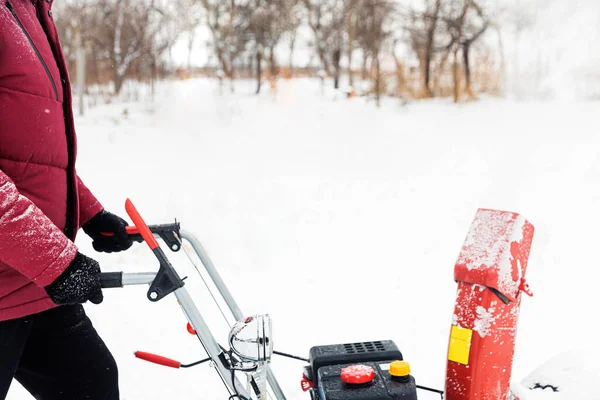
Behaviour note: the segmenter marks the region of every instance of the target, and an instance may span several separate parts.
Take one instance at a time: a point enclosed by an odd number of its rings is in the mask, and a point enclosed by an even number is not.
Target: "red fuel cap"
[[[373,368],[365,365],[352,365],[341,370],[341,378],[343,382],[350,384],[362,384],[370,382],[374,379],[375,374]]]

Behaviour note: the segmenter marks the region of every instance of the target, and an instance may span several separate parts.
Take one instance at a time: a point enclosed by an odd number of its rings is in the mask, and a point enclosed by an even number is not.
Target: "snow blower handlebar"
[[[180,223],[176,221],[175,223],[154,225],[149,225],[148,228],[152,235],[152,236],[161,238],[169,247],[172,251],[176,251],[180,250],[180,242],[179,237],[180,227]],[[134,226],[127,226],[126,229],[128,235],[133,241],[141,243],[145,241],[137,226],[133,225]],[[107,236],[114,236],[114,233],[110,232],[103,232],[102,235]]]
[[[136,225],[126,227],[127,233],[132,240],[142,243],[146,241],[161,263],[161,267],[165,267],[169,269],[170,264],[162,252],[159,247],[155,237],[159,237],[169,246],[172,251],[177,251],[181,249],[180,234],[180,224],[177,222],[170,224],[146,225],[132,203],[128,201],[125,208]],[[142,273],[105,272],[100,274],[101,288],[120,288],[131,285],[142,285],[147,284],[151,286],[156,279],[159,273],[146,272]],[[107,236],[114,236],[113,232],[103,232],[102,235]],[[151,296],[150,300],[156,301],[159,299]]]
[[[103,288],[113,288],[131,285],[150,285],[147,296],[150,301],[156,302],[173,293],[192,327],[192,331],[197,336],[230,394],[230,398],[249,399],[249,394],[236,377],[234,367],[222,348],[217,342],[201,314],[184,286],[183,280],[179,276],[165,255],[155,238],[161,238],[170,249],[175,252],[181,249],[183,240],[187,241],[200,260],[206,271],[217,288],[236,320],[241,320],[243,315],[238,306],[198,239],[193,235],[180,229],[179,223],[147,226],[129,199],[127,199],[125,206],[126,210],[136,227],[127,227],[127,233],[132,236],[134,240],[146,242],[159,261],[160,265],[158,272],[131,273],[115,272],[100,273],[100,279]],[[267,380],[276,400],[285,400],[286,398],[270,368],[266,365]],[[175,365],[175,361],[150,357],[152,362],[164,361],[171,365]],[[187,365],[181,363],[181,367],[193,366],[197,363]],[[107,236],[113,235],[107,232]]]
[[[153,282],[157,275],[155,272],[137,273],[109,272],[99,274],[102,288],[121,288],[125,286],[134,285],[142,285],[146,284],[149,285]]]
[[[181,247],[181,240],[185,238],[184,234],[180,235],[179,224],[175,223],[174,226],[157,225],[152,227],[148,227],[131,202],[128,198],[125,204],[127,213],[135,225],[135,229],[131,226],[127,232],[131,235],[140,235],[144,242],[146,242],[158,260],[160,265],[158,272],[138,273],[109,272],[100,274],[100,279],[103,287],[121,287],[127,285],[133,285],[150,284],[147,294],[147,298],[154,303],[172,293],[176,298],[188,320],[210,359],[231,397],[250,399],[249,395],[232,371],[225,353],[212,334],[204,319],[184,286],[183,280],[179,276],[157,242],[155,236],[162,238],[169,246],[172,251],[178,251]],[[167,360],[150,357],[152,362]],[[169,361],[168,364],[175,366],[174,362]],[[276,398],[285,400],[284,396]]]

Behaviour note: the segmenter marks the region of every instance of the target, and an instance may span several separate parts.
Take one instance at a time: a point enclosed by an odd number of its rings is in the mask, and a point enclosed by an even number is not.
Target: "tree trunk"
[[[221,47],[215,42],[215,53],[221,69],[223,72],[225,77],[230,77],[228,78],[233,79],[233,73],[234,75],[233,66],[232,62],[230,66],[227,59],[228,53],[225,53]]]
[[[260,50],[257,50],[256,55],[256,63],[257,61],[256,70],[257,86],[256,90],[256,94],[259,94],[261,89],[261,82],[262,68],[261,70],[262,64],[262,54]]]
[[[348,61],[348,79],[350,87],[354,87],[354,78],[352,70],[353,59],[354,47],[354,35],[355,37],[354,28],[354,20],[352,11],[348,17],[347,25],[348,43],[347,55]]]
[[[470,100],[474,98],[471,86],[470,54],[470,49],[472,44],[476,42],[486,31],[490,25],[489,21],[486,21],[482,28],[476,33],[472,37],[468,38],[462,42],[463,59],[464,63],[465,73],[465,91]],[[466,7],[465,9],[462,15],[466,15]],[[460,33],[462,35],[462,29]]]
[[[440,82],[442,77],[443,71],[446,71],[446,66],[449,60],[451,60],[451,56],[453,52],[452,48],[448,48],[443,54],[440,59],[438,69],[441,72],[431,79],[433,80],[432,84],[434,93],[437,93],[438,91],[442,91],[441,84]]]
[[[458,103],[460,99],[460,91],[459,84],[460,86],[459,69],[459,65],[458,56],[459,48],[457,47],[454,51],[453,70],[454,92],[454,103]]]
[[[381,87],[381,81],[379,52],[378,50],[375,54],[374,58],[376,70],[375,84],[376,88],[375,87],[376,93],[376,103],[377,107],[380,107]]]
[[[99,83],[97,84],[103,83],[102,78],[100,72],[100,67],[98,66],[99,62],[98,61],[98,57],[90,57],[91,61],[91,77],[90,82]],[[91,46],[90,53],[95,54],[99,50],[97,50],[95,45],[93,43]]]
[[[189,73],[191,70],[191,60],[193,47],[195,36],[195,32],[193,29],[188,32],[189,33],[188,44],[187,67]]]
[[[157,79],[156,72],[157,74],[157,66],[156,59],[154,56],[151,61],[151,97],[154,101],[155,95],[155,83]]]
[[[121,53],[121,44],[122,31],[124,22],[125,14],[125,6],[122,1],[118,1],[119,8],[118,11],[116,25],[114,35],[112,53],[113,51],[114,75],[115,95],[119,94],[123,84],[124,75],[124,71],[121,73],[121,64],[123,61],[123,57]]]
[[[353,53],[354,51],[352,42],[349,39],[348,50],[348,76],[349,86],[354,87],[354,80],[352,68],[353,57]]]
[[[430,17],[429,25],[427,31],[426,44],[425,48],[424,61],[424,74],[423,87],[424,93],[426,97],[433,97],[433,93],[430,86],[431,78],[431,66],[432,62],[435,38],[435,34],[437,27],[437,22],[438,16],[441,6],[441,0],[436,0],[435,7],[433,13]]]
[[[235,90],[236,69],[232,59],[232,63],[230,68],[229,81],[230,93],[234,94]],[[250,61],[252,57],[250,55]]]
[[[432,50],[428,47],[425,54],[424,71],[423,90],[425,97],[433,97],[433,93],[431,89],[430,83],[431,79],[431,70],[432,54]]]
[[[297,29],[294,29],[291,33],[291,35],[289,47],[289,64],[288,66],[290,75],[293,75],[293,58],[294,52],[297,33]]]
[[[124,77],[119,74],[118,69],[115,69],[114,80],[115,91],[115,95],[117,95],[118,96],[122,88],[124,81]]]
[[[368,54],[363,48],[363,59],[361,73],[361,78],[363,81],[367,79],[367,70],[368,58]]]
[[[277,75],[277,64],[275,56],[275,51],[274,46],[270,48],[269,53],[269,60],[270,72],[271,76],[276,77]]]
[[[334,87],[335,89],[339,89],[340,70],[341,50],[342,49],[336,49],[333,53],[332,57],[334,66]]]
[[[465,44],[463,47],[463,58],[464,62],[465,80],[465,92],[470,99],[474,97],[472,92],[471,85],[470,57],[470,44]]]
[[[325,50],[321,48],[319,48],[318,53],[321,63],[322,68],[325,72],[328,76],[330,72],[330,66],[325,53]]]
[[[235,49],[230,46],[229,51],[229,66],[230,90],[232,94],[234,91],[235,67],[235,63],[234,62],[236,53]],[[229,28],[232,35],[234,34],[235,29],[234,29],[236,13],[237,9],[236,8],[236,4],[235,0],[231,0],[231,8],[229,22]]]
[[[502,93],[505,91],[506,85],[506,64],[504,47],[503,42],[502,35],[501,31],[499,27],[497,27],[498,40],[498,44],[500,55],[501,64],[500,69],[500,83],[498,89],[499,92]]]
[[[76,54],[77,86],[77,90],[79,97],[79,115],[84,116],[84,106],[85,84],[85,76],[86,70],[85,63],[86,59],[85,48],[82,39],[81,34],[79,29],[77,29],[75,42],[76,44]]]
[[[396,93],[395,93],[398,98],[403,98],[403,94],[406,90],[406,79],[404,73],[404,67],[402,64],[395,51],[394,50],[393,55],[395,65],[396,85]]]

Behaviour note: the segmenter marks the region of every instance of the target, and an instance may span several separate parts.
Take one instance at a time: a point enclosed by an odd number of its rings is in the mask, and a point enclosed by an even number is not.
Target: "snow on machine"
[[[310,350],[308,359],[274,351],[270,319],[268,314],[245,317],[199,241],[191,234],[181,229],[179,223],[148,226],[128,198],[126,209],[135,226],[128,227],[128,232],[136,242],[145,241],[160,262],[159,272],[135,273],[111,272],[101,274],[103,288],[112,288],[134,285],[150,285],[147,296],[150,301],[157,302],[171,294],[176,297],[188,321],[188,331],[198,337],[209,358],[188,365],[150,353],[137,352],[136,356],[147,361],[175,368],[188,368],[209,360],[228,391],[230,400],[286,400],[285,396],[269,365],[274,354],[295,358],[305,362],[300,388],[316,400],[417,400],[419,390],[432,391],[449,400],[519,400],[510,390],[510,383],[516,330],[522,293],[530,294],[525,278],[534,229],[532,225],[516,213],[483,209],[477,211],[455,266],[454,278],[458,285],[457,296],[449,337],[445,390],[436,390],[418,385],[400,351],[392,340],[314,346]],[[179,251],[186,240],[196,254],[237,323],[232,327],[227,339],[228,349],[219,344],[186,289],[184,283],[159,245],[157,238],[162,239],[171,251]],[[237,377],[245,375],[245,383]]]

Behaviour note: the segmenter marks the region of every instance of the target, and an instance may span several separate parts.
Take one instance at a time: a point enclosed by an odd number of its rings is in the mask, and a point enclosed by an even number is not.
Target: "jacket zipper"
[[[20,28],[27,38],[32,47],[45,70],[47,75],[51,82],[56,101],[59,101],[58,93],[56,84],[52,76],[48,67],[34,43],[32,39],[24,27],[13,8],[10,2],[7,0],[5,4],[15,19]]]
[[[72,162],[72,156],[71,151],[69,151],[69,155],[67,173],[67,205],[65,226],[64,231],[67,236],[72,239],[75,231],[73,224],[73,201],[72,197],[73,187],[73,180],[70,173]],[[27,38],[43,67],[51,83],[56,100],[59,101],[57,86],[48,67],[34,43],[32,39],[24,27],[17,15],[11,3],[8,0],[4,3],[15,19],[20,28]],[[67,142],[67,148],[70,150],[71,142],[68,131],[68,127],[65,130]]]

